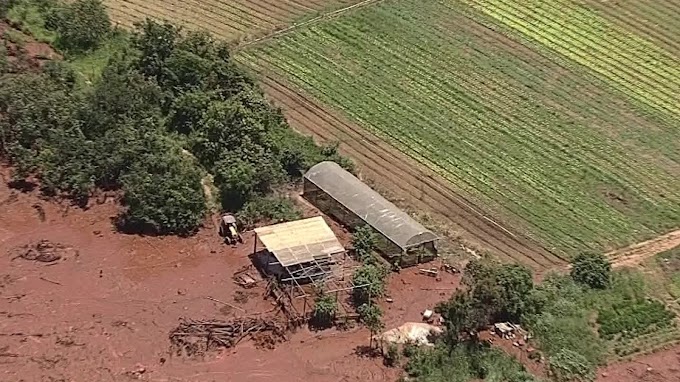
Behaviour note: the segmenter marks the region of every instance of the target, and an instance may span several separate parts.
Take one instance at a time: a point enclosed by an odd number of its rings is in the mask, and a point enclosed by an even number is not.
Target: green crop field
[[[237,59],[264,75],[280,78],[334,108],[449,180],[511,229],[529,235],[559,253],[570,255],[585,250],[609,250],[680,227],[680,63],[672,36],[680,23],[680,18],[664,17],[664,26],[645,24],[643,18],[623,22],[612,9],[563,0],[553,2],[497,0],[442,1],[396,0],[382,2],[294,32],[241,51]],[[663,2],[653,8],[640,1],[639,8],[628,6],[641,14],[679,12],[673,2]]]

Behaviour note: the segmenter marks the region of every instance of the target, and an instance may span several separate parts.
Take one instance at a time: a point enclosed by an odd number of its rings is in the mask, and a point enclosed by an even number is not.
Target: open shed
[[[378,235],[378,249],[392,262],[397,262],[403,265],[410,265],[429,260],[436,255],[436,235],[367,185],[334,162],[326,161],[313,166],[304,176],[304,197],[325,213],[352,228],[363,225],[367,225],[373,228]]]
[[[254,229],[257,237],[267,251],[260,252],[255,248],[258,266],[270,275],[276,276],[281,282],[299,286],[303,284],[318,283],[337,276],[340,271],[339,267],[341,262],[338,258],[344,256],[346,251],[322,217],[321,216],[262,227]]]

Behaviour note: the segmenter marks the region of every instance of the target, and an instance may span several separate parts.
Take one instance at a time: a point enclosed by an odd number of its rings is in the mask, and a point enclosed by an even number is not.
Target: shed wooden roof
[[[276,258],[282,266],[287,267],[292,265],[308,263],[317,260],[328,258],[333,254],[344,252],[344,248],[322,217],[315,217],[306,219],[257,228],[255,230],[257,236],[262,243]]]

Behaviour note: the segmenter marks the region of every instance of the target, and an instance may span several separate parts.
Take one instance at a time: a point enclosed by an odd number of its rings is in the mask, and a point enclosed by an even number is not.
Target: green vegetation
[[[611,265],[603,254],[597,254],[585,253],[577,256],[572,263],[571,277],[577,282],[595,289],[604,289],[609,286],[611,279]]]
[[[373,299],[382,297],[385,291],[387,272],[389,271],[377,264],[364,264],[356,270],[352,276],[352,281],[354,285],[358,287],[353,290],[353,302],[356,307],[369,303]]]
[[[479,341],[477,333],[493,323],[507,321],[520,324],[532,334],[531,344],[546,356],[548,366],[556,381],[593,381],[597,367],[609,357],[629,354],[640,350],[637,344],[656,338],[664,338],[675,330],[674,314],[660,301],[651,298],[643,274],[633,270],[620,270],[612,273],[607,285],[596,284],[592,287],[569,276],[554,274],[550,275],[540,284],[534,285],[529,271],[521,266],[496,264],[488,259],[470,261],[464,271],[463,282],[466,288],[458,291],[448,300],[439,304],[436,309],[445,319],[447,329],[442,340],[433,351],[421,351],[411,356],[406,369],[412,375],[424,381],[483,379],[492,369],[478,369],[479,358],[490,357],[489,352]],[[456,367],[451,366],[452,357],[462,357],[463,364]],[[605,268],[609,273],[609,263],[605,262]],[[523,380],[521,372],[517,377]]]
[[[65,4],[60,6],[54,6],[46,16],[45,27],[49,30],[55,31],[57,35],[56,45],[63,50],[74,52],[83,52],[91,50],[97,47],[101,42],[107,38],[111,31],[111,22],[104,6],[100,0],[80,0],[72,3]]]
[[[0,78],[0,156],[13,166],[15,181],[37,180],[44,194],[69,198],[85,207],[89,197],[100,189],[121,189],[126,208],[118,220],[119,228],[126,231],[163,234],[191,234],[200,226],[207,210],[201,181],[208,173],[213,175],[223,209],[233,211],[244,209],[241,215],[249,225],[258,219],[283,220],[296,218],[298,213],[290,201],[270,196],[276,188],[296,179],[315,161],[339,158],[334,147],[316,147],[310,138],[301,138],[288,127],[280,112],[271,107],[255,84],[231,59],[227,47],[203,33],[184,33],[173,25],[146,21],[131,35],[110,33],[99,1],[81,0],[62,6],[52,1],[20,0],[7,13],[20,16],[26,8],[49,16],[50,24],[57,32],[56,41],[65,49],[77,52],[71,61],[46,63],[42,74],[34,71],[4,74]],[[89,63],[94,67],[89,83],[78,82],[78,70]],[[57,26],[54,21],[69,18],[67,24]]]
[[[523,366],[513,358],[507,355],[498,349],[494,349],[478,344],[460,344],[449,347],[439,343],[434,349],[411,349],[405,354],[410,358],[406,364],[405,369],[415,382],[465,382],[473,380],[482,380],[494,382],[533,382],[538,380],[525,370]]]
[[[6,12],[6,18],[15,24],[21,25],[23,31],[30,35],[38,41],[51,44],[57,39],[57,32],[46,29],[46,15],[57,5],[57,1],[53,0],[10,0],[5,2]]]
[[[376,244],[376,235],[371,227],[367,225],[358,227],[353,234],[352,245],[356,259],[365,264],[372,264],[377,265],[378,260],[377,259],[374,252]]]
[[[332,324],[338,309],[337,303],[335,296],[321,292],[315,297],[313,316],[311,322],[315,327],[324,328],[330,327]]]
[[[278,223],[296,220],[302,217],[301,213],[294,204],[291,199],[277,196],[258,196],[245,203],[237,214],[238,220],[245,228],[253,228],[256,222],[263,221],[273,223]]]
[[[642,37],[636,37],[572,1],[515,3],[505,0],[438,1],[396,0],[375,5],[299,29],[294,32],[238,52],[237,60],[257,71],[273,73],[348,116],[471,195],[471,199],[506,224],[541,241],[558,252],[573,256],[588,250],[601,253],[675,228],[680,218],[680,189],[676,187],[680,160],[680,116],[675,95],[680,80],[678,60]]]

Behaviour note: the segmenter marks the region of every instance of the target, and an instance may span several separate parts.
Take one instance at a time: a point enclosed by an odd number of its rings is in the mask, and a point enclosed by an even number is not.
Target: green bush
[[[387,345],[387,350],[384,355],[384,359],[386,366],[390,367],[394,367],[398,365],[400,361],[401,357],[398,346],[393,343]]]
[[[638,335],[647,333],[660,328],[671,326],[675,315],[671,312],[660,301],[644,299],[640,301],[625,301],[599,311],[597,319],[599,326],[598,330],[602,337],[606,339],[611,339],[618,335],[628,338],[633,338]]]
[[[352,280],[353,284],[360,287],[353,289],[353,302],[356,308],[368,303],[372,299],[381,297],[384,293],[386,285],[386,281],[387,271],[378,265],[370,264],[364,264],[353,273]]]
[[[257,196],[245,204],[241,210],[237,214],[237,218],[240,224],[247,228],[252,228],[257,222],[264,221],[275,223],[285,222],[299,219],[303,216],[291,199],[278,196]]]
[[[57,40],[57,45],[64,50],[75,52],[84,52],[96,48],[109,34],[111,30],[111,23],[105,8],[100,0],[78,0],[74,2],[60,7],[55,8],[47,15],[45,25],[48,29],[56,31],[58,35]]]
[[[600,254],[595,254],[585,253],[577,256],[572,263],[571,277],[577,282],[595,289],[602,289],[606,288],[610,285],[611,277],[611,265],[604,255]]]
[[[367,225],[358,227],[353,234],[352,245],[356,258],[364,264],[376,264],[376,261],[374,253],[376,242],[376,236],[372,228]]]
[[[170,146],[166,153],[152,153],[142,156],[122,178],[122,182],[124,193],[123,201],[127,208],[126,212],[121,216],[120,225],[125,231],[188,235],[194,233],[202,223],[206,210],[206,206],[201,183],[202,174],[179,149],[174,149]]]
[[[595,370],[584,356],[568,349],[562,349],[554,355],[549,358],[549,365],[554,377],[557,382],[590,382],[595,380]]]
[[[330,327],[337,312],[337,304],[335,296],[327,294],[321,293],[315,298],[315,304],[312,319],[312,324],[317,327],[322,328]]]

